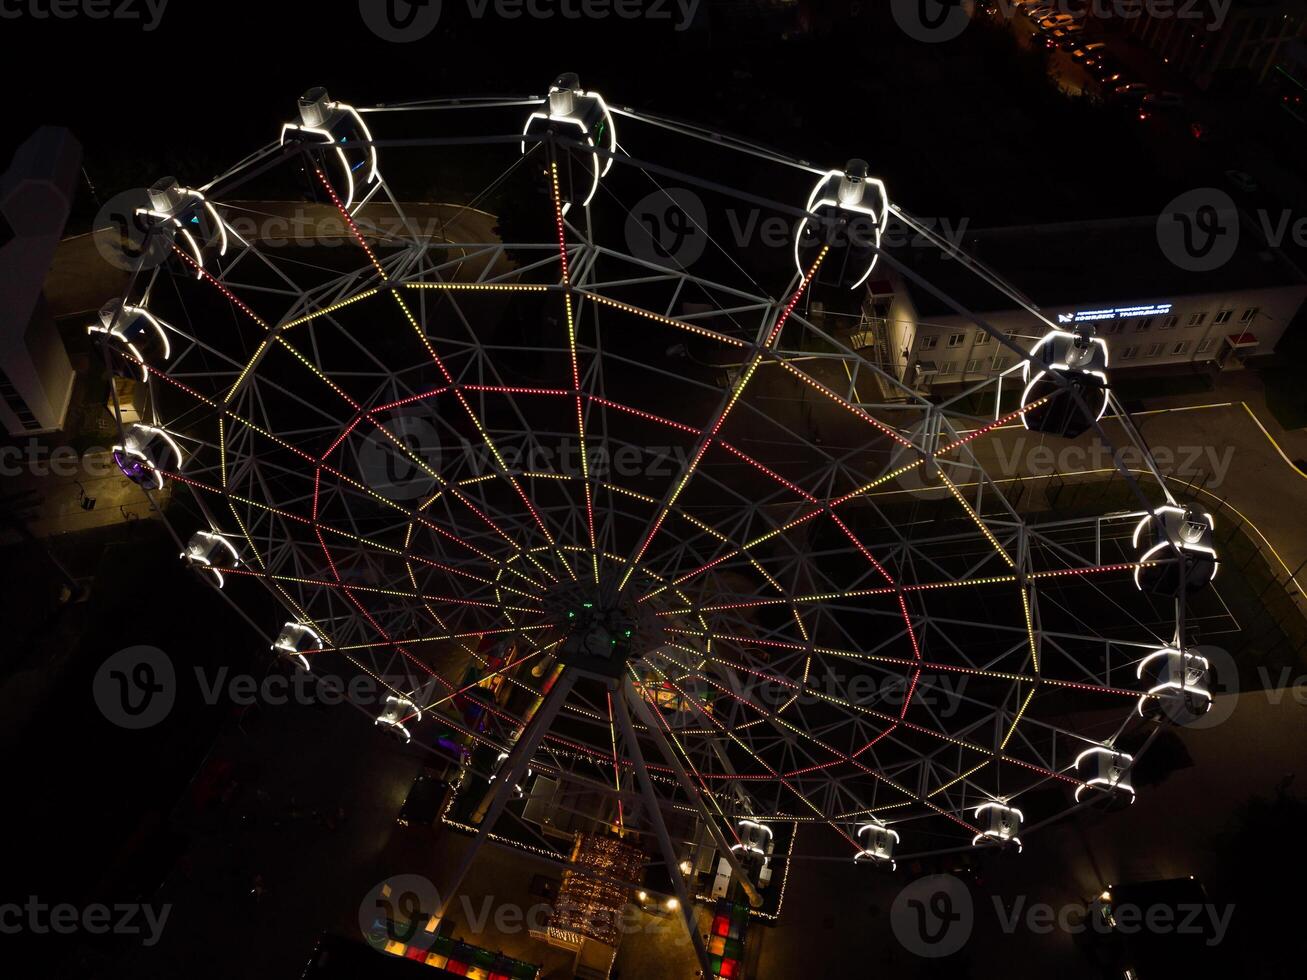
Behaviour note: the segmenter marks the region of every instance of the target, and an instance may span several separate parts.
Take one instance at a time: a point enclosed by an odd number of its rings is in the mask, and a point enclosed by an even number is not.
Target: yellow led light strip
[[[971,519],[981,530],[995,550],[1009,567],[1015,568],[1016,564],[984,522],[971,506],[959,489],[949,479],[942,469],[937,468],[937,472],[940,478]]]
[[[444,290],[449,291],[505,291],[544,292],[549,291],[550,287],[544,284],[524,283],[484,283],[476,282],[472,283],[445,281],[423,281],[419,282],[406,282],[401,284],[406,288]]]
[[[575,407],[591,563],[594,584],[598,585],[599,578],[594,509],[590,478],[582,397],[576,327],[568,264],[564,221],[556,160],[550,162],[552,197],[559,241],[561,280],[563,286],[568,343],[573,387],[575,394]]]
[[[281,324],[279,329],[286,330],[310,322],[319,317],[328,315],[362,300],[378,294],[380,290],[376,288],[370,288],[348,298],[336,302],[326,307]]]

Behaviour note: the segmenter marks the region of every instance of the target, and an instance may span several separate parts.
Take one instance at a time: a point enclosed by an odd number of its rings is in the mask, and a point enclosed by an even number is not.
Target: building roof
[[[1042,309],[1135,301],[1172,301],[1188,295],[1307,284],[1307,277],[1278,250],[1267,246],[1259,231],[1243,214],[1240,241],[1234,256],[1216,271],[1190,272],[1169,261],[1159,245],[1156,217],[1147,217],[985,229],[966,234],[960,244],[963,251],[996,273]],[[971,311],[981,313],[1013,309],[1014,302],[964,266],[934,248],[913,246],[894,249],[891,257]],[[949,316],[956,312],[922,286],[902,276],[920,316]]]

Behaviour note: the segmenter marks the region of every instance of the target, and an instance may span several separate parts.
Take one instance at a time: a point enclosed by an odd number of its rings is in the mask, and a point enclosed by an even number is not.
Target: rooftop
[[[1135,301],[1167,301],[1181,296],[1307,284],[1307,277],[1279,250],[1268,246],[1259,227],[1241,211],[1240,243],[1233,256],[1217,270],[1190,272],[1169,260],[1159,245],[1156,217],[1144,217],[982,229],[966,234],[959,244],[963,251],[996,273],[1041,308]],[[933,248],[896,248],[893,258],[974,313],[1011,309],[1012,301],[959,263]],[[915,282],[905,281],[921,316],[951,315],[955,311]]]

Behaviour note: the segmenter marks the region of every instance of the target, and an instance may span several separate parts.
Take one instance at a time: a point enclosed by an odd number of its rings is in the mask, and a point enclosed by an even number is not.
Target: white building
[[[18,148],[8,172],[0,180],[0,420],[11,437],[57,431],[63,424],[73,389],[74,373],[43,296],[43,283],[68,215],[81,157],[81,147],[67,130],[49,126],[40,128]]]
[[[1147,218],[994,229],[968,235],[962,249],[999,274],[1054,323],[1092,322],[1108,344],[1114,371],[1134,374],[1173,373],[1187,365],[1193,370],[1239,369],[1249,357],[1270,354],[1307,298],[1307,277],[1279,251],[1265,246],[1250,228],[1232,259],[1214,272],[1189,273],[1167,260],[1158,244],[1155,219]],[[891,374],[916,387],[934,389],[978,381],[1013,366],[1017,357],[973,321],[906,277],[895,273],[870,284],[858,346]],[[1027,349],[1046,332],[1046,325],[959,263],[932,249],[898,249],[893,256],[975,316]]]

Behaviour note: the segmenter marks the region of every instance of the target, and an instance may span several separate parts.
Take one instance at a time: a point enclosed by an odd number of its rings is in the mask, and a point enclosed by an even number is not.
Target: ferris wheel
[[[900,207],[864,160],[822,167],[699,127],[612,104],[564,74],[540,97],[422,101],[361,109],[311,89],[270,143],[200,187],[162,179],[140,210],[155,247],[89,330],[113,372],[136,386],[131,410],[121,405],[117,463],[147,494],[171,494],[166,514],[188,563],[238,606],[251,590],[267,589],[285,610],[285,623],[265,623],[270,648],[293,669],[372,681],[374,729],[458,762],[463,775],[452,821],[477,835],[567,856],[530,818],[531,806],[564,784],[585,790],[589,819],[661,861],[683,910],[722,877],[761,909],[784,887],[779,839],[823,831],[855,862],[889,868],[904,857],[965,848],[1018,850],[1034,829],[1075,807],[1131,804],[1133,761],[1161,724],[1194,722],[1210,707],[1209,663],[1192,647],[1188,608],[1217,574],[1213,518],[1175,500],[1111,389],[1107,345],[1087,325],[1059,326]],[[923,393],[884,353],[887,322],[865,299],[881,278],[933,289],[884,241],[890,226],[906,228],[1029,311],[1029,330],[1013,338],[975,321],[1012,363],[945,395]],[[1146,466],[1105,475],[1122,496],[1070,507],[1018,474],[995,475],[986,443],[1027,429],[1054,443],[1092,433],[1110,444],[1106,423],[1138,447]],[[305,245],[268,234],[269,205],[296,196]],[[476,174],[483,190],[443,204],[432,182],[442,173]],[[776,244],[740,239],[741,216],[784,232]],[[470,847],[450,892],[476,857]],[[685,842],[713,854],[702,866]]]

